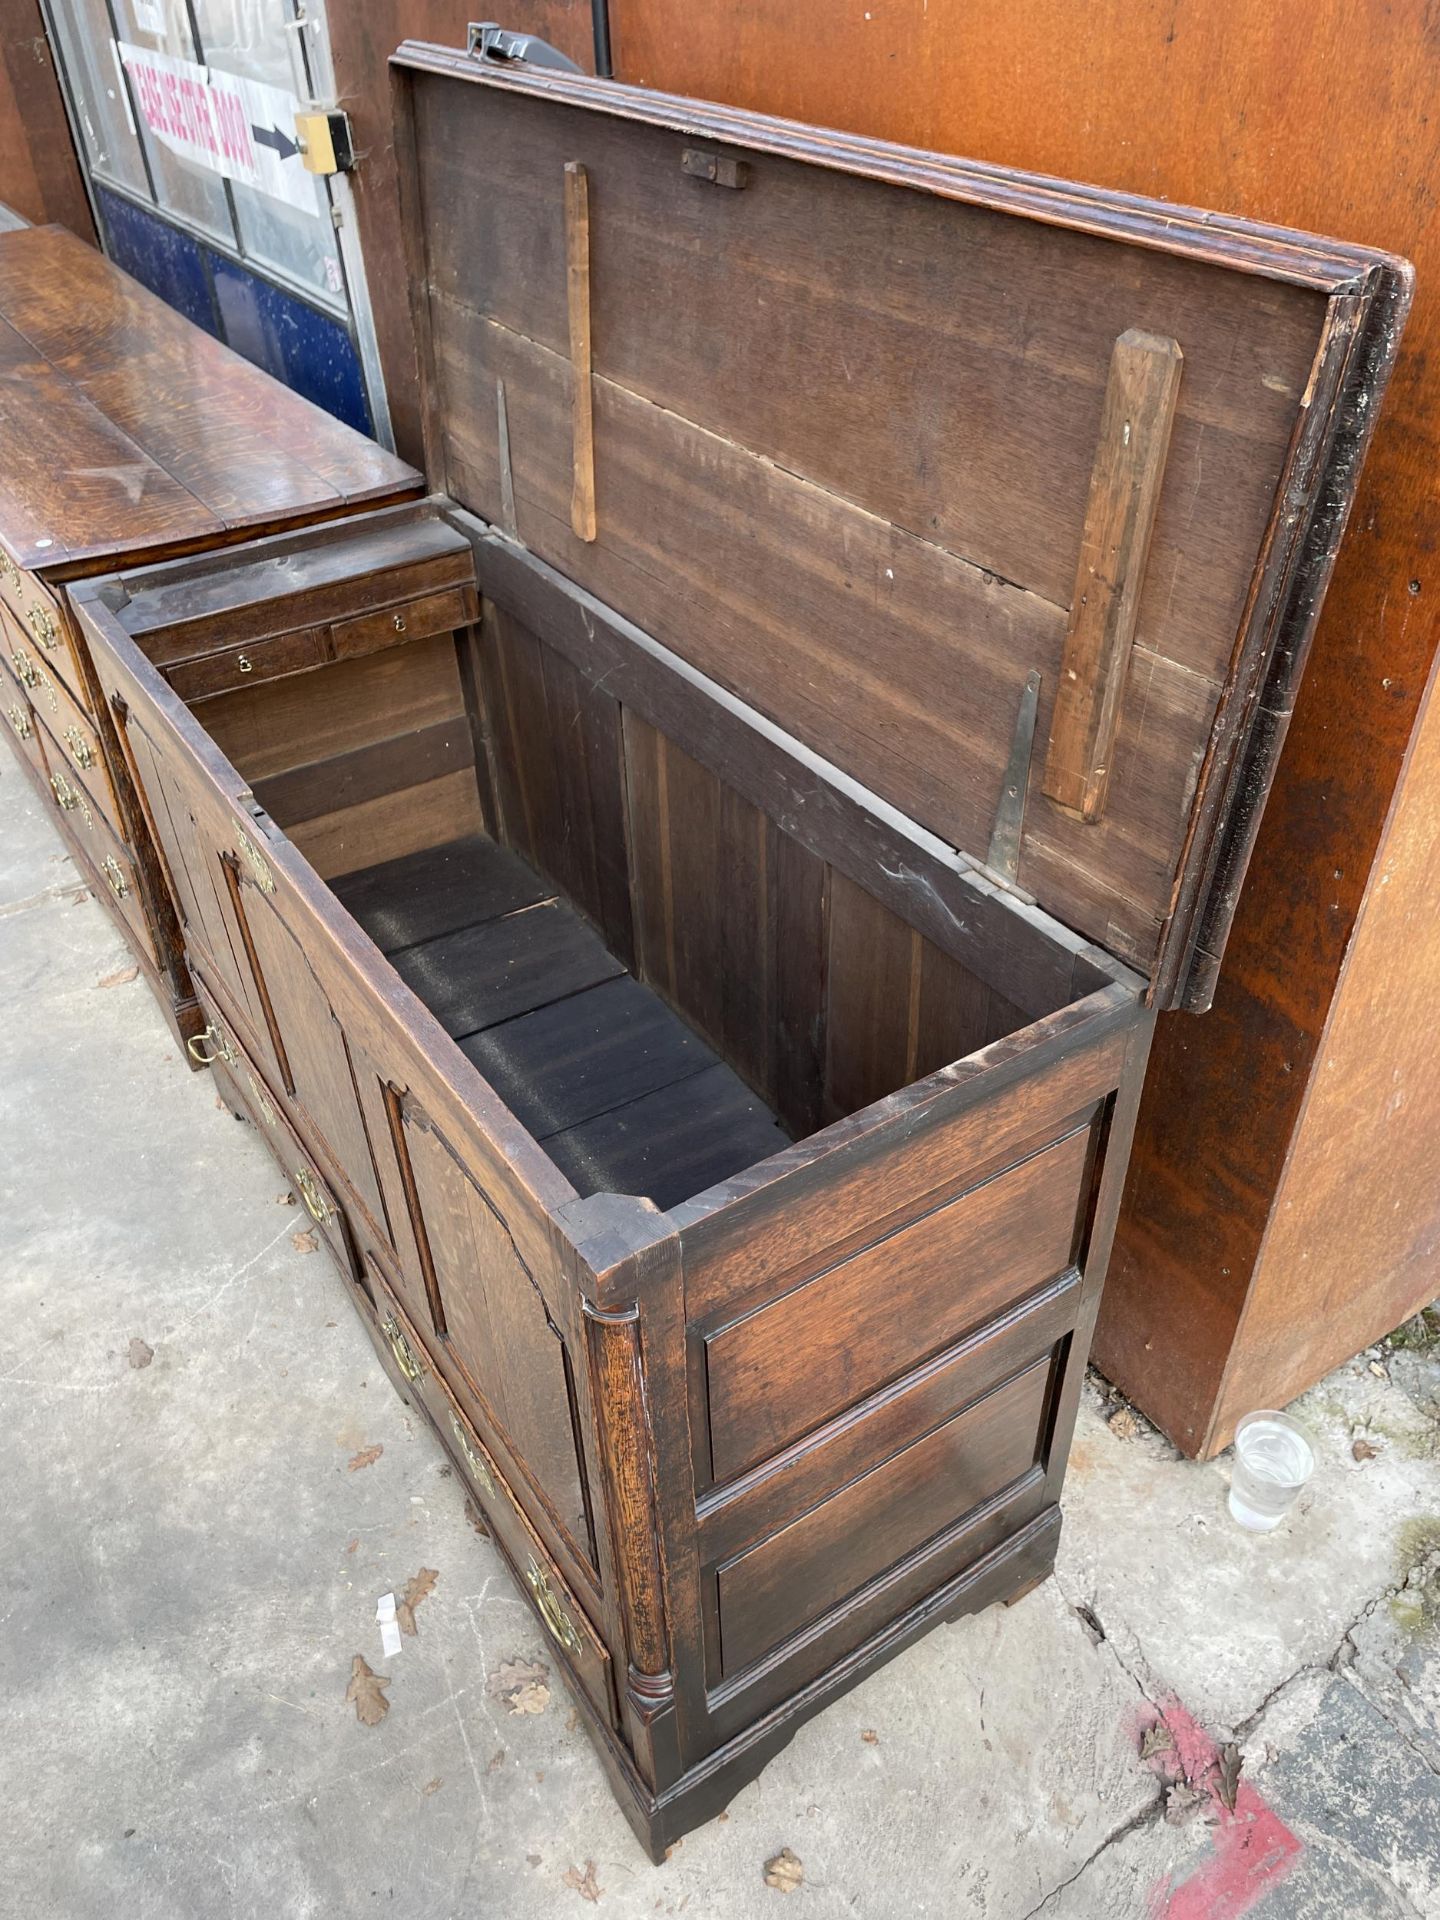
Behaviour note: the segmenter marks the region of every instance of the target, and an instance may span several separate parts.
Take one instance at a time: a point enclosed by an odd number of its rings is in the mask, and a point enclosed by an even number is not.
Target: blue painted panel
[[[206,248],[224,339],[233,349],[350,426],[369,436],[373,431],[359,359],[348,331],[336,321],[234,262]]]
[[[204,250],[189,234],[95,182],[95,189],[104,227],[107,253],[118,265],[188,319],[217,338],[220,331]]]

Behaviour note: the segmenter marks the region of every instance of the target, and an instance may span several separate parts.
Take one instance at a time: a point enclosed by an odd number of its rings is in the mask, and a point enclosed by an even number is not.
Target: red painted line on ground
[[[1171,1698],[1142,1723],[1142,1735],[1163,1724],[1174,1744],[1153,1751],[1147,1763],[1170,1785],[1184,1784],[1208,1795],[1211,1845],[1195,1870],[1177,1884],[1168,1874],[1151,1889],[1148,1905],[1149,1920],[1242,1920],[1292,1868],[1303,1846],[1249,1781],[1240,1780],[1233,1809],[1227,1806],[1220,1789],[1222,1756],[1214,1740],[1179,1701]]]

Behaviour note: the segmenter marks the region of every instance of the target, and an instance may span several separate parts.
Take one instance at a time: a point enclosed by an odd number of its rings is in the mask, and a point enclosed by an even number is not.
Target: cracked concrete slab
[[[1172,1693],[1215,1730],[1240,1727],[1298,1669],[1329,1664],[1353,1624],[1407,1573],[1404,1542],[1428,1517],[1440,1533],[1440,1465],[1434,1452],[1435,1426],[1396,1385],[1373,1375],[1363,1359],[1339,1370],[1292,1408],[1316,1437],[1317,1471],[1290,1518],[1272,1535],[1247,1534],[1227,1517],[1228,1456],[1212,1463],[1186,1462],[1143,1421],[1133,1437],[1121,1438],[1105,1423],[1097,1394],[1089,1394],[1082,1409],[1067,1487],[1067,1519],[1059,1572],[1068,1597],[1093,1608],[1122,1659],[1153,1698]],[[1377,1457],[1356,1461],[1353,1441],[1361,1434],[1373,1435]]]
[[[512,1715],[489,1682],[503,1660],[548,1660],[544,1636],[488,1543],[473,1532],[437,1444],[394,1396],[323,1254],[294,1246],[302,1221],[265,1149],[183,1065],[142,982],[99,985],[125,968],[125,950],[95,902],[74,902],[60,844],[14,773],[0,760],[0,994],[24,1015],[0,1023],[0,1298],[10,1335],[0,1367],[8,1551],[0,1563],[0,1790],[9,1817],[0,1866],[2,1920],[368,1915],[394,1901],[414,1920],[577,1913],[592,1886],[616,1916],[685,1911],[718,1920],[770,1911],[762,1863],[787,1845],[803,1862],[802,1910],[820,1916],[1199,1920],[1201,1909],[1169,1908],[1232,1842],[1207,1787],[1181,1827],[1162,1818],[1167,1786],[1141,1739],[1161,1700],[1179,1728],[1186,1708],[1213,1732],[1245,1726],[1245,1780],[1303,1835],[1314,1903],[1275,1914],[1413,1915],[1435,1892],[1433,1853],[1395,1825],[1407,1795],[1432,1822],[1429,1602],[1403,1585],[1440,1496],[1432,1417],[1399,1377],[1346,1368],[1320,1392],[1321,1473],[1305,1507],[1279,1536],[1257,1542],[1224,1518],[1224,1469],[1186,1467],[1148,1430],[1120,1438],[1091,1392],[1082,1414],[1058,1579],[1014,1607],[940,1629],[807,1727],[733,1807],[654,1870],[636,1847],[558,1686],[540,1714]],[[399,1656],[382,1660],[374,1604],[425,1566],[440,1576]],[[389,1678],[387,1717],[363,1728],[344,1696],[356,1652]],[[1387,1811],[1357,1825],[1342,1802],[1369,1790]],[[1377,1458],[1352,1459],[1358,1422],[1376,1436]]]

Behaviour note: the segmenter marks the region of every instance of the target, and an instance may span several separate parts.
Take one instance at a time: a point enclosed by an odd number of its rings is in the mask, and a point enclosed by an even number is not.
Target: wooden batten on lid
[[[1388,256],[547,70],[407,42],[395,59],[432,481],[919,824],[1148,976],[1161,1006],[1208,1005],[1252,839],[1410,290],[1409,268]]]

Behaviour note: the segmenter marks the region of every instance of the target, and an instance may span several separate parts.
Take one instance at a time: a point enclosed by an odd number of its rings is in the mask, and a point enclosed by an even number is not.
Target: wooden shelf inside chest
[[[599,934],[520,858],[478,833],[333,879],[336,896],[583,1196],[603,1190],[642,1195],[666,1209],[779,1150],[791,1137],[771,1111],[685,1022],[609,952]]]

